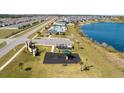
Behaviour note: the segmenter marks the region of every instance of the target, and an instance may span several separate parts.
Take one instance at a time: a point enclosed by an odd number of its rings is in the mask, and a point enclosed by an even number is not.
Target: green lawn
[[[18,32],[18,30],[14,29],[0,29],[0,39],[5,38],[7,38]]]

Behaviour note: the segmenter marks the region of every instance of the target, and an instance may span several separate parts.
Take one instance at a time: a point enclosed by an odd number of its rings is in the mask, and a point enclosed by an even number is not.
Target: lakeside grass
[[[117,54],[121,57],[119,58],[123,58],[124,60],[124,53],[119,53]]]
[[[82,60],[82,62],[88,66],[93,66],[87,71],[80,71],[80,63],[76,64],[69,64],[66,66],[65,66],[62,64],[43,64],[43,62],[44,56],[46,52],[50,51],[51,47],[39,46],[38,47],[41,52],[40,56],[36,57],[33,57],[32,54],[31,54],[25,50],[18,55],[4,70],[0,72],[0,77],[115,77],[124,77],[124,72],[121,70],[124,70],[124,68],[122,68],[109,60],[109,58],[107,58],[107,55],[108,51],[104,48],[95,44],[95,43],[91,41],[86,37],[82,36],[78,31],[78,28],[73,27],[75,26],[70,26],[69,25],[67,34],[62,36],[63,37],[69,37],[75,42],[74,46],[74,50],[71,50],[74,52],[79,54]],[[19,64],[21,62],[25,63],[24,64],[23,70],[20,71]],[[29,67],[32,69],[29,71],[25,71],[25,67],[26,68]],[[88,59],[88,61],[85,60]],[[55,37],[57,37],[56,35]],[[84,48],[81,48],[82,47]]]

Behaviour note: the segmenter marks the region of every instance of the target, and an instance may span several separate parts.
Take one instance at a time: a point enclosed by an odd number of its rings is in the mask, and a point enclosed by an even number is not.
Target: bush
[[[31,67],[27,67],[26,69],[25,67],[25,71],[29,71],[33,69]]]

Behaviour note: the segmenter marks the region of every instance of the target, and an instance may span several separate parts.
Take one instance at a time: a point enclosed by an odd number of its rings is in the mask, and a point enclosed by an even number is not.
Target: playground
[[[78,54],[75,53],[75,54],[68,55],[68,60],[65,55],[66,54],[61,53],[57,53],[47,52],[45,55],[44,59],[43,64],[75,64],[81,61],[81,60]]]

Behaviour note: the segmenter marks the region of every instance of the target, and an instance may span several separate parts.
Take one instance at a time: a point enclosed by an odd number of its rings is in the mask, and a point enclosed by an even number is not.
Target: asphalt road
[[[7,54],[8,52],[18,45],[24,43],[29,40],[28,37],[39,30],[40,29],[44,27],[50,23],[55,22],[53,21],[57,18],[52,18],[52,19],[46,22],[40,26],[39,26],[36,28],[35,28],[23,35],[13,39],[8,39],[7,41],[7,45],[4,47],[0,49],[0,58]]]

